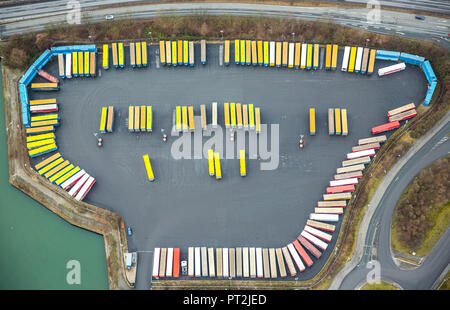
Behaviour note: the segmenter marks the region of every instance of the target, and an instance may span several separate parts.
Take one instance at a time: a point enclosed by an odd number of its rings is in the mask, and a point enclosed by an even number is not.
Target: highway
[[[381,278],[398,284],[404,289],[431,289],[435,281],[448,266],[450,261],[450,230],[448,229],[425,259],[419,268],[412,270],[405,270],[396,265],[392,257],[390,242],[390,226],[395,207],[400,197],[408,185],[420,171],[430,165],[436,160],[450,155],[450,144],[448,136],[450,132],[450,112],[434,127],[438,129],[434,132],[430,131],[424,138],[426,142],[420,147],[420,140],[403,158],[407,161],[397,163],[380,184],[369,206],[375,209],[374,213],[365,215],[358,233],[359,244],[352,259],[337,276],[330,288],[335,289],[354,289],[366,281],[366,276],[370,270],[366,266],[371,259],[379,260],[381,268]],[[381,200],[376,196],[381,195]]]
[[[450,43],[448,37],[449,30],[448,19],[436,17],[427,17],[422,21],[416,19],[414,14],[382,10],[380,16],[380,24],[369,24],[367,16],[371,10],[365,8],[323,7],[304,7],[234,3],[188,3],[166,4],[138,4],[122,7],[107,7],[117,1],[110,0],[96,1],[80,1],[82,17],[81,23],[101,21],[107,15],[113,14],[116,19],[133,17],[138,18],[150,18],[159,15],[184,15],[195,14],[228,15],[260,16],[290,18],[309,20],[330,20],[341,25],[368,30],[379,33],[387,33],[420,39],[432,39],[448,47]],[[67,23],[66,15],[69,10],[66,7],[66,1],[54,1],[4,8],[0,8],[0,24],[2,37],[6,37],[16,33],[20,33],[43,30],[49,24]]]

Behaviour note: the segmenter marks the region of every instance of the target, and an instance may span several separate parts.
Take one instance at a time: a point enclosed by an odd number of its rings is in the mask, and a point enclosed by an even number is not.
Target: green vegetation
[[[421,171],[417,177],[411,182],[403,194],[398,203],[394,212],[393,223],[391,230],[391,243],[393,248],[398,251],[410,254],[415,251],[417,256],[424,256],[428,255],[434,245],[448,228],[450,224],[450,180],[448,177],[450,174],[450,156],[436,161],[430,166]]]
[[[438,289],[441,290],[450,290],[450,273],[447,273],[447,274],[443,281],[439,287]]]
[[[370,284],[366,283],[365,285],[361,287],[361,290],[397,290],[399,289],[395,286],[389,283],[381,280],[379,284]]]

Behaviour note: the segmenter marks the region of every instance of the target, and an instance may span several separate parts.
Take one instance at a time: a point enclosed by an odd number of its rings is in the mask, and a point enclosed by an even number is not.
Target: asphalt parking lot
[[[340,67],[343,51],[339,54],[338,71],[305,71],[236,65],[220,66],[218,45],[208,45],[208,65],[200,65],[200,53],[197,48],[195,67],[157,67],[155,63],[156,45],[149,48],[150,66],[144,69],[100,69],[96,78],[79,78],[61,81],[61,91],[53,93],[30,92],[30,99],[56,98],[60,109],[61,124],[56,131],[58,150],[64,158],[78,165],[96,178],[97,182],[84,201],[119,213],[134,233],[128,240],[129,250],[139,250],[137,288],[148,288],[151,278],[152,251],[154,247],[181,247],[182,259],[187,259],[187,246],[228,247],[250,246],[261,247],[281,247],[293,241],[299,235],[336,171],[359,138],[370,137],[370,127],[385,123],[387,110],[412,102],[417,104],[423,100],[426,90],[426,79],[419,68],[408,65],[405,71],[381,78],[375,73],[371,76],[341,72]],[[208,175],[208,159],[174,159],[171,154],[172,143],[178,138],[170,136],[173,112],[176,105],[193,105],[196,115],[200,115],[200,104],[207,104],[209,122],[212,101],[219,102],[219,125],[223,125],[223,102],[251,103],[261,108],[261,119],[263,124],[279,124],[279,164],[276,170],[260,171],[261,159],[247,160],[247,176],[243,178],[239,176],[239,160],[225,159],[221,160],[223,179],[218,181]],[[128,109],[129,105],[153,105],[153,133],[128,133]],[[348,112],[349,136],[328,136],[327,108],[346,108]],[[319,272],[333,250],[339,231],[340,221],[331,243],[320,259],[298,276],[298,280],[308,280]],[[101,106],[113,105],[115,109],[114,133],[99,135]],[[142,155],[149,153],[156,178],[155,182],[148,182]],[[317,136],[309,136],[309,107],[316,107]],[[57,61],[52,61],[43,69],[57,76]],[[298,147],[299,134],[306,134],[306,146],[302,151]],[[393,63],[377,61],[375,70]],[[104,143],[102,148],[97,147],[97,136],[102,136]],[[168,143],[162,143],[162,131],[169,134]],[[36,164],[42,157],[31,161]],[[203,143],[211,137],[203,137]]]

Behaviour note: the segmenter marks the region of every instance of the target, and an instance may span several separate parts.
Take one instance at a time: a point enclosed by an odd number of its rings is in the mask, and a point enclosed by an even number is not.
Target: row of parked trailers
[[[208,149],[208,165],[209,175],[211,176],[215,176],[217,180],[222,178],[220,159],[220,153],[216,152],[215,153],[212,149]],[[243,177],[247,175],[246,162],[245,154],[245,150],[241,149],[239,152],[240,171],[240,175]]]
[[[59,74],[60,78],[85,77],[95,77],[97,69],[97,61],[96,52],[92,51],[73,51],[72,53],[62,54],[58,54],[58,64]]]
[[[169,41],[165,41],[163,40],[159,42],[159,48],[160,62],[162,65],[177,66],[195,66],[195,49],[194,42],[185,40]],[[206,40],[200,40],[201,58],[202,65],[207,63],[206,49],[207,47]]]
[[[335,230],[335,225],[328,222],[337,222],[352,195],[358,180],[362,175],[365,165],[370,162],[370,157],[374,155],[380,144],[386,141],[386,135],[358,140],[358,145],[352,148],[352,153],[347,154],[347,160],[343,162],[327,189],[327,194],[324,194],[323,201],[319,201],[317,205],[297,239],[282,248],[267,248],[251,247],[223,248],[189,247],[187,251],[187,268],[186,275],[190,277],[196,277],[225,278],[229,279],[238,278],[274,278],[292,276],[296,276],[298,272],[302,272],[308,267],[312,266],[314,262],[312,257],[318,259],[327,248],[332,239],[332,234]],[[156,279],[176,277],[181,277],[180,270],[181,254],[179,248],[155,248],[153,259],[152,277]],[[211,149],[208,154],[213,154]]]
[[[60,153],[57,153],[36,164],[35,169],[40,175],[46,178],[51,182],[59,186],[65,190],[74,198],[79,201],[83,200],[94,184],[96,180],[78,166],[71,164],[68,160],[64,160]]]
[[[153,118],[152,111],[152,106],[129,106],[128,117],[128,128],[129,132],[152,132],[152,122]]]
[[[348,124],[347,109],[342,108],[329,108],[328,111],[328,123],[329,135],[340,135],[347,136],[348,134]]]
[[[240,40],[238,39],[234,41],[234,62],[238,65],[256,66],[277,67],[284,67],[300,69],[319,69],[321,61],[325,63],[325,69],[330,70],[335,70],[337,65],[338,45],[327,44],[325,48],[321,48],[319,44],[296,43],[290,42],[282,42],[254,40]],[[225,40],[224,47],[224,61],[225,65],[230,65],[230,46],[231,44],[229,40]]]
[[[112,132],[113,132],[114,128],[114,108],[113,106],[110,106],[106,107],[102,107],[101,114],[100,123],[100,127],[99,129],[101,133]]]
[[[377,51],[374,49],[365,48],[361,47],[356,47],[344,46],[344,53],[341,67],[341,71],[360,73],[369,75],[373,73]]]
[[[387,112],[388,122],[384,124],[376,126],[371,129],[372,134],[376,134],[384,132],[398,128],[400,125],[400,121],[409,119],[417,115],[414,102],[409,104],[405,105],[389,111]]]
[[[254,107],[254,104],[246,104],[225,102],[223,105],[225,128],[250,130],[254,130],[259,134],[261,130],[261,113],[259,107]],[[176,132],[186,132],[195,130],[194,115],[194,106],[176,106],[174,114],[174,127]],[[211,106],[211,122],[212,128],[217,128],[218,122],[218,106],[217,102],[213,102]],[[202,130],[207,130],[207,110],[206,105],[202,104],[200,107],[201,121],[201,126]]]

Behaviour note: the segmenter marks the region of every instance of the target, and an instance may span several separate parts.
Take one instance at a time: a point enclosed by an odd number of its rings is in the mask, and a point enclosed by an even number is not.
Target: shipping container
[[[277,270],[276,262],[276,258],[275,249],[273,248],[269,248],[269,254],[270,270],[270,274],[272,279],[274,279],[278,277]]]
[[[183,43],[183,62],[184,66],[189,66],[189,42],[186,40],[184,40]]]
[[[329,135],[333,135],[335,134],[334,117],[334,112],[333,108],[329,108],[328,111],[328,119]]]
[[[166,65],[166,52],[165,48],[166,46],[166,42],[163,40],[162,39],[159,43],[159,50],[160,58],[160,62],[162,65]]]
[[[342,130],[342,134],[343,136],[347,136],[348,134],[348,124],[347,113],[347,109],[341,109],[341,114]]]
[[[314,245],[318,247],[323,250],[327,250],[326,249],[328,245],[327,243],[312,235],[306,231],[304,231],[306,230],[302,231],[301,236],[303,237]]]
[[[212,149],[208,149],[208,160],[209,174],[210,176],[214,176],[215,175],[214,160],[214,153]]]
[[[250,274],[250,278],[256,278],[256,251],[254,247],[250,247],[249,250],[249,260]]]
[[[391,74],[397,72],[405,70],[406,66],[405,67],[405,63],[400,63],[386,67],[378,69],[378,74],[379,76],[383,76]]]
[[[32,149],[28,151],[31,158],[35,157],[48,153],[52,152],[57,150],[57,147],[55,143],[47,145]]]
[[[96,75],[97,62],[96,57],[96,53],[94,52],[90,52],[90,70],[89,72],[90,76],[95,77]]]
[[[263,263],[262,252],[262,248],[258,248],[260,247],[256,248],[256,254],[255,252],[256,260],[256,275],[258,278],[262,278],[264,276],[263,269]]]
[[[194,258],[195,264],[194,273],[195,277],[201,277],[201,254],[200,247],[195,247],[194,250]],[[181,63],[182,65],[182,62]]]
[[[260,109],[261,108],[257,107],[255,109],[255,129],[257,134],[259,134],[261,131],[261,124]]]
[[[152,132],[152,122],[153,118],[152,113],[152,106],[147,106],[146,109],[146,114],[147,112],[146,119],[146,131],[148,132]]]
[[[281,248],[277,248],[275,251],[276,253],[277,261],[280,273],[280,277],[282,277],[282,278],[287,276],[287,274],[284,262],[282,250]]]
[[[315,108],[311,108],[309,109],[309,113],[310,131],[310,135],[315,135],[316,133],[316,129],[315,112]]]
[[[287,67],[288,65],[288,51],[289,43],[287,42],[282,42],[282,65],[283,67]]]
[[[178,278],[180,275],[180,248],[174,248],[173,253],[173,264],[172,273],[173,277]]]
[[[370,163],[370,159],[371,160],[369,156],[365,156],[363,157],[350,160],[347,160],[342,162],[342,166],[345,167],[358,164],[366,164]]]
[[[356,56],[357,52],[357,48],[355,47],[351,47],[350,52],[349,62],[348,67],[348,72],[354,72],[355,68]]]
[[[74,52],[76,51],[72,52],[72,71],[73,77],[77,77],[79,76],[78,71],[78,52]]]
[[[264,41],[263,46],[264,54],[264,58],[263,63],[264,61],[264,66],[268,67],[269,65],[269,43],[268,41]]]
[[[365,145],[356,146],[352,147],[352,152],[363,151],[363,150],[372,149],[379,149],[380,147],[380,143],[376,142],[377,143],[363,144]]]
[[[55,139],[55,134],[53,133],[48,133],[44,134],[28,136],[26,138],[27,143],[43,140],[51,139]]]
[[[108,112],[108,108],[106,107],[102,107],[100,123],[100,127],[99,129],[100,133],[106,133],[106,125]]]
[[[236,251],[236,277],[242,277],[243,275],[242,257],[242,249],[241,247],[237,247],[235,253]]]
[[[295,54],[294,67],[297,69],[301,68],[300,67],[301,49],[301,43],[295,43]]]
[[[248,105],[244,104],[242,107],[243,121],[243,126],[245,130],[247,130],[249,129],[248,118]]]
[[[269,251],[267,248],[263,248],[262,251],[263,264],[263,268],[264,278],[270,278],[271,276],[270,272],[269,255]]]
[[[201,110],[201,124],[202,130],[206,130],[207,128],[207,121],[206,112],[207,114],[206,109],[206,105],[203,104],[200,106]]]
[[[337,172],[338,174],[351,172],[356,171],[361,171],[365,169],[365,168],[364,164],[360,164],[356,165],[346,167],[338,168],[337,167]]]
[[[257,47],[257,42],[255,41],[251,41],[251,51],[252,65],[255,66],[258,64],[258,60]]]
[[[368,48],[364,48],[363,53],[362,61],[361,66],[361,72],[362,74],[366,74],[367,72],[368,63],[369,59],[370,49]]]
[[[81,170],[65,181],[60,185],[61,188],[65,190],[67,190],[73,186],[86,174],[85,170]]]
[[[251,42],[250,40],[246,40],[245,43],[245,53],[246,57],[245,62],[247,66],[251,65],[251,47]]]
[[[245,154],[245,150],[241,149],[243,150],[240,150],[240,175],[242,176],[246,176],[246,167]]]
[[[65,74],[64,55],[62,54],[58,54],[58,64],[59,74],[60,78],[65,78]]]
[[[291,243],[287,245],[287,247],[296,265],[300,272],[303,272],[305,269],[305,267],[301,259],[292,243]]]
[[[343,214],[343,208],[335,207],[331,207],[333,208],[315,208],[314,210],[315,214]]]
[[[242,257],[243,263],[242,261],[243,269],[243,276],[244,278],[248,278],[250,276],[249,267],[249,251],[248,247],[243,247],[242,250]]]
[[[194,248],[192,247],[188,247],[188,275],[189,277],[193,277],[194,275]]]
[[[144,164],[146,169],[148,180],[152,182],[155,179],[153,171],[149,158],[148,154],[144,154],[146,155],[143,155]]]
[[[276,67],[281,67],[282,59],[282,42],[276,42]]]
[[[283,247],[282,250],[284,258],[286,262],[287,267],[289,272],[292,277],[296,276],[297,273],[294,266],[294,263],[293,263],[287,247]]]
[[[59,84],[57,83],[31,83],[31,90],[36,91],[55,91],[59,90]]]
[[[249,122],[249,128],[251,129],[255,129],[254,114],[254,108],[253,104],[249,104],[248,106]]]
[[[172,41],[171,44],[171,53],[172,51],[171,60],[172,66],[176,66],[178,65],[177,48],[177,43],[176,41]]]
[[[159,277],[165,277],[166,264],[167,254],[167,248],[161,248],[161,252],[159,270]]]
[[[388,138],[384,135],[380,136],[373,137],[361,139],[358,140],[358,145],[361,145],[375,143],[382,143],[386,141],[387,139]]]
[[[56,180],[55,179],[55,184],[61,187],[62,187],[62,184],[68,180],[73,176],[81,171],[81,169],[77,166],[66,173]]]
[[[414,103],[410,103],[410,104],[405,105],[388,111],[387,116],[390,117],[394,116],[394,115],[398,114],[411,110],[415,109],[415,105]]]
[[[257,41],[257,55],[258,65],[261,66],[263,65],[264,61],[263,45],[263,41]]]
[[[172,65],[172,42],[170,41],[165,41],[165,45],[166,59],[166,64],[168,65]],[[175,61],[176,63],[176,58]]]
[[[153,260],[152,273],[152,277],[155,278],[159,278],[159,269],[160,255],[161,249],[159,248],[154,248],[153,255]]]
[[[142,67],[142,55],[141,44],[140,42],[136,42],[135,44],[135,48],[136,60],[135,58],[136,66],[138,67]]]
[[[293,68],[294,66],[294,58],[295,48],[295,44],[293,43],[289,43],[289,49],[288,62],[288,66],[289,68]]]
[[[172,277],[173,275],[173,248],[167,248],[167,254],[166,273],[166,277]]]
[[[417,115],[417,113],[415,109],[414,109],[407,111],[397,114],[393,116],[389,117],[389,122],[392,122],[399,121],[411,118]]]
[[[216,252],[217,266],[217,277],[221,278],[223,275],[223,261],[222,248],[216,248]]]
[[[187,106],[182,106],[182,130],[183,132],[187,132],[188,130],[188,110]]]
[[[228,66],[230,62],[230,42],[229,40],[225,40],[224,47],[224,64]]]
[[[292,244],[300,255],[301,258],[305,263],[308,267],[312,266],[313,262],[309,255],[306,252],[300,244],[298,240],[295,240]]]
[[[355,190],[355,186],[353,185],[342,185],[344,186],[339,186],[327,187],[326,189],[326,193],[329,194],[347,192],[351,192]]]
[[[129,106],[128,121],[128,129],[130,132],[134,132],[134,114],[135,114],[134,110],[134,106]]]
[[[351,199],[351,193],[347,193],[349,192],[345,193],[329,194],[325,194],[323,195],[323,199],[324,201],[335,200],[347,200]]]
[[[313,49],[313,45],[311,44],[307,44],[307,56],[306,69],[309,70],[312,68]]]
[[[142,61],[142,65],[145,67],[149,66],[148,65],[148,55],[147,46],[147,42],[143,41],[142,43],[141,41],[141,47],[142,53],[141,51]]]
[[[96,181],[96,179],[91,176],[90,176],[83,186],[82,186],[80,190],[74,198],[78,201],[82,201],[91,189],[94,184]]]
[[[235,103],[230,103],[230,118],[231,128],[236,128],[236,110]]]
[[[276,45],[274,41],[270,41],[270,51],[269,64],[271,67],[275,66],[276,60]]]
[[[229,104],[230,103],[226,102],[224,104],[224,123],[226,128],[230,128],[230,117]]]
[[[217,128],[218,123],[217,122],[218,113],[217,108],[217,102],[212,102],[212,107],[211,112],[212,114],[211,119],[212,117],[211,125],[212,123],[212,128]]]
[[[55,131],[54,126],[41,126],[43,127],[26,128],[26,133],[27,135],[36,134],[41,134],[45,133],[54,132]]]
[[[236,65],[240,64],[240,40],[235,40],[234,43],[234,50],[235,52],[234,57],[235,63]]]
[[[385,124],[373,127],[371,131],[373,133],[371,134],[376,134],[387,131],[395,129],[399,127],[400,127],[400,125],[399,121],[395,121],[393,122],[389,122]]]
[[[191,67],[195,66],[195,55],[194,42],[190,41],[189,44],[189,64]]]
[[[231,278],[235,278],[236,276],[236,268],[235,253],[235,249],[233,248],[229,248],[229,277]]]
[[[339,174],[335,174],[334,177],[335,180],[339,180],[351,178],[361,178],[362,176],[362,171],[353,171],[351,172],[343,173]]]
[[[65,63],[65,77],[70,79],[71,77],[72,79],[72,55],[73,54],[69,53],[65,55],[66,62]]]
[[[331,44],[327,44],[326,47],[326,55],[325,68],[326,70],[330,70],[331,69],[332,53],[332,46]]]
[[[373,73],[374,69],[375,62],[376,58],[376,51],[375,49],[371,49],[370,52],[369,61],[368,65],[367,74],[370,75]]]
[[[353,185],[358,184],[358,178],[347,178],[349,179],[345,179],[335,180],[329,181],[329,186],[338,186],[349,185]]]
[[[194,131],[195,127],[194,120],[194,111],[193,106],[189,106],[188,108],[189,124],[189,131]]]
[[[348,160],[363,157],[370,156],[374,156],[375,154],[375,150],[373,149],[369,149],[367,150],[361,151],[349,153],[347,153],[347,158]]]
[[[334,109],[335,119],[335,134],[337,135],[341,135],[341,115],[339,107]]]
[[[183,41],[181,40],[177,40],[177,63],[180,67],[181,66],[184,64],[183,61]]]
[[[222,274],[224,278],[228,278],[229,276],[229,249],[227,248],[223,248],[222,251],[222,264],[223,270]]]
[[[146,106],[140,106],[140,130],[141,132],[146,131]],[[138,106],[137,108],[139,108]]]
[[[118,68],[119,64],[118,55],[118,50],[117,43],[112,43],[112,48],[113,62],[113,66],[116,68]]]
[[[241,129],[243,127],[242,118],[242,107],[241,103],[236,103],[236,114],[237,128]]]
[[[182,123],[181,118],[182,120],[181,106],[176,106],[176,131],[178,132],[182,131],[182,126],[181,121]]]
[[[113,106],[109,106],[108,109],[108,113],[107,122],[106,131],[109,132],[113,132],[114,126],[114,108]]]
[[[357,49],[356,56],[354,72],[359,73],[361,70],[361,66],[363,55],[363,51],[364,51],[363,47],[358,47]]]
[[[206,44],[206,40],[201,40],[201,62],[204,66],[207,62],[207,58],[206,51],[207,47]]]
[[[349,46],[345,46],[344,51],[344,53],[342,63],[341,71],[346,72],[348,69],[350,56],[350,52],[351,50]]]
[[[308,226],[320,229],[327,231],[334,232],[335,230],[335,225],[330,224],[317,221],[311,220],[307,220],[307,223],[306,223]]]
[[[220,160],[220,156],[218,152],[214,152],[214,164],[216,179],[220,179],[222,178],[221,169]]]
[[[313,69],[316,70],[319,68],[319,53],[320,49],[319,44],[314,44],[314,48],[313,55],[314,55],[313,60]]]
[[[297,239],[300,243],[303,246],[313,255],[318,259],[319,259],[322,253],[312,244],[305,238],[303,236],[299,235],[297,238]]]
[[[214,251],[214,249],[212,248],[208,248],[208,257],[209,275],[211,277],[215,277],[216,274],[215,269]]]
[[[47,172],[64,162],[64,160],[61,156],[60,153],[57,153],[36,165],[35,168],[37,170],[40,175],[44,175]]]
[[[84,76],[84,53],[81,51],[79,51],[78,54],[78,75],[80,76]]]
[[[86,173],[73,185],[73,187],[67,193],[73,197],[75,197],[78,193],[79,191],[86,182],[90,177],[90,175]]]
[[[337,66],[338,50],[339,49],[338,45],[334,44],[333,46],[332,61],[331,68],[332,70],[336,70]]]

